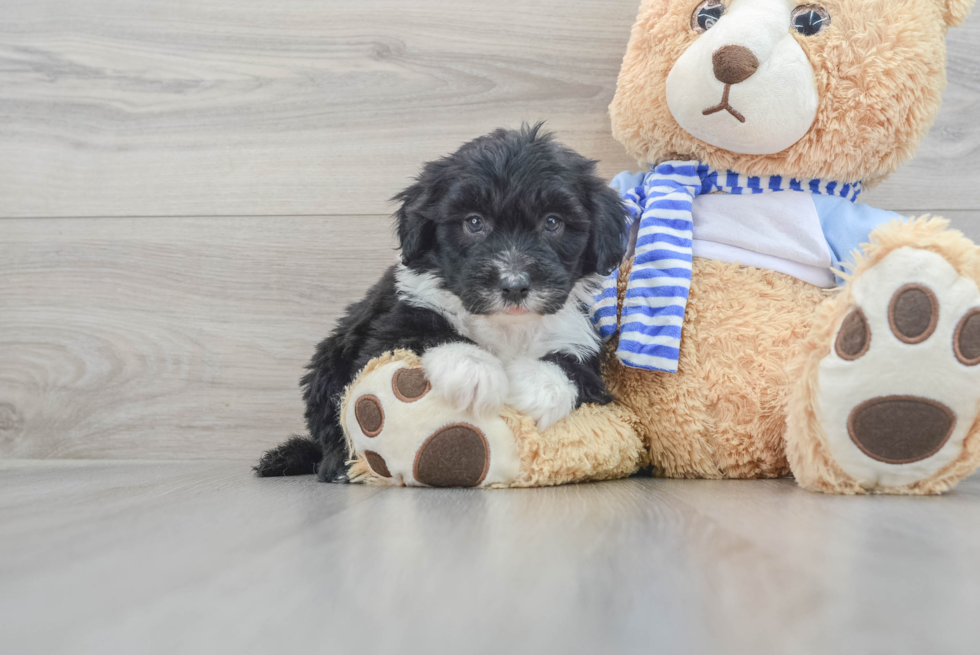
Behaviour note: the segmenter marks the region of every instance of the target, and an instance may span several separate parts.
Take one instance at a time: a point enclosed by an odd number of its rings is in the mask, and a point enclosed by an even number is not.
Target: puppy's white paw
[[[499,412],[508,393],[508,378],[501,361],[492,354],[474,345],[465,343],[452,343],[433,348],[425,352],[422,358],[422,367],[435,392],[450,401],[454,407],[461,411],[469,410],[478,416],[485,417]]]
[[[553,363],[539,360],[521,359],[507,366],[507,374],[510,381],[510,392],[507,400],[508,404],[536,421],[539,430],[545,430],[567,416],[574,410],[579,391],[559,366]]]

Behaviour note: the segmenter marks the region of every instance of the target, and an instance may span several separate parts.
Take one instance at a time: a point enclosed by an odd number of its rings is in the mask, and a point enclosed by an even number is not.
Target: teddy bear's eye
[[[791,23],[796,31],[804,36],[813,36],[821,32],[830,26],[831,22],[831,18],[828,12],[821,6],[812,4],[799,6],[793,11]]]
[[[700,34],[713,27],[726,11],[726,7],[724,3],[718,0],[706,0],[697,6],[691,20],[691,26],[694,31]]]

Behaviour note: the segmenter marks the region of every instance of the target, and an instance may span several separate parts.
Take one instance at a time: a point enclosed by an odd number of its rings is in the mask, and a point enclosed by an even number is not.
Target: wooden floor
[[[845,498],[804,493],[790,481],[713,482],[639,479],[550,489],[493,491],[371,488],[317,484],[312,478],[256,479],[245,462],[0,462],[0,641],[3,653],[144,653],[534,653],[883,653],[976,653],[980,584],[980,477],[971,478],[943,498]]]

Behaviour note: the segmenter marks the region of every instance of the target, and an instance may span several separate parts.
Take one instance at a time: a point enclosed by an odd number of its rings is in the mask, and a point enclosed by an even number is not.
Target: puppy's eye
[[[715,25],[719,19],[723,16],[726,10],[725,4],[718,0],[705,0],[696,8],[691,20],[691,27],[697,34],[702,34]]]
[[[485,224],[483,218],[476,214],[470,214],[465,218],[464,223],[467,232],[474,234],[483,234],[485,231]]]
[[[830,26],[831,22],[831,18],[827,10],[821,6],[812,4],[799,6],[793,11],[792,16],[791,23],[794,29],[803,36],[813,36],[821,32]]]
[[[545,230],[551,233],[555,233],[561,230],[563,226],[561,219],[556,216],[550,215],[545,220]]]

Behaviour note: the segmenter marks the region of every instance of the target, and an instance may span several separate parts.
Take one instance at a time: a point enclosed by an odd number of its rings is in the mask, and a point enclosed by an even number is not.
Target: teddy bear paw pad
[[[453,487],[473,487],[513,483],[519,472],[519,457],[513,433],[501,417],[477,419],[466,412],[459,411],[446,399],[434,393],[421,368],[396,360],[377,367],[361,376],[348,393],[343,423],[357,457],[364,462],[375,480],[412,486]]]
[[[929,478],[964,454],[965,440],[980,437],[970,432],[976,419],[980,397],[980,291],[972,280],[961,276],[940,254],[907,246],[894,251],[852,283],[854,305],[842,321],[829,355],[820,362],[817,403],[828,445],[839,466],[862,486],[904,486]]]
[[[461,423],[444,427],[428,438],[418,452],[414,466],[414,475],[417,480],[427,485],[437,487],[472,487],[479,486],[486,476],[490,461],[490,453],[486,438],[480,430],[474,426]]]

